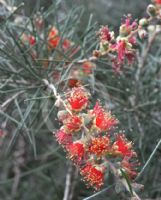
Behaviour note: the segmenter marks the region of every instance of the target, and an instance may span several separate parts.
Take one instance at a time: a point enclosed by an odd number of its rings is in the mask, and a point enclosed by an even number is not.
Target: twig
[[[108,162],[110,167],[114,174],[117,179],[122,182],[122,183],[127,190],[128,191],[130,192],[129,187],[129,185],[128,185],[126,180],[119,177],[118,171],[117,170],[111,162]],[[141,199],[133,189],[131,186],[133,196],[137,199],[135,200],[141,200]]]
[[[157,35],[161,33],[161,31],[155,31],[151,37],[145,50],[143,55],[140,57],[140,61],[138,67],[138,71],[137,69],[136,75],[135,77],[137,82],[139,82],[139,78],[140,78],[141,71],[145,64],[148,56],[149,51],[150,51],[154,41],[155,41],[155,40],[157,36]]]
[[[138,129],[140,133],[139,143],[139,147],[141,150],[142,146],[142,141],[144,137],[145,133],[141,125],[139,118],[135,113],[134,116],[134,117],[137,123]]]
[[[64,101],[59,94],[58,94],[54,85],[49,83],[48,80],[44,79],[43,80],[43,81],[48,88],[51,89],[54,95],[57,100],[58,103],[62,103],[62,104],[66,110],[71,116],[72,114],[72,113],[67,106]]]
[[[67,174],[66,177],[65,188],[63,200],[69,200],[70,191],[71,189],[72,175],[72,165],[70,164],[68,168]]]
[[[87,200],[92,199],[92,198],[97,196],[105,192],[110,189],[114,186],[116,185],[114,184],[111,185],[96,193],[88,197],[83,199],[83,200]]]
[[[142,146],[142,141],[144,137],[145,134],[140,122],[139,118],[137,114],[138,113],[134,113],[134,117],[138,127],[139,132],[140,132],[139,146],[140,150]],[[131,105],[133,111],[137,111],[137,110],[138,106],[137,108],[135,98],[129,98],[129,101]]]
[[[18,96],[25,91],[21,91],[19,92],[18,92],[14,95],[6,100],[1,106],[0,104],[0,110],[2,110],[12,101]]]
[[[68,169],[66,177],[65,187],[63,200],[72,200],[73,198],[76,185],[77,181],[78,174],[78,170],[77,168],[73,168],[73,166],[70,162]]]
[[[74,195],[75,188],[77,183],[78,173],[78,168],[74,168],[73,176],[71,177],[73,177],[71,186],[71,190],[69,198],[69,200],[72,200]]]
[[[12,187],[11,196],[12,194],[12,199],[14,198],[17,192],[18,186],[20,182],[21,174],[21,166],[25,165],[24,164],[24,158],[25,148],[24,150],[25,146],[24,140],[21,136],[20,139],[19,139],[16,151],[15,150],[13,157],[14,155],[14,167],[13,165],[14,177]]]
[[[148,55],[149,52],[153,44],[153,43],[155,40],[157,36],[157,35],[161,33],[161,31],[155,31],[151,37],[149,41],[146,49],[143,56],[140,64],[140,68],[143,68],[147,59]]]
[[[145,169],[148,165],[152,159],[157,150],[161,143],[161,139],[160,139],[153,151],[146,162],[142,169],[138,175],[135,180],[138,180],[143,173]]]
[[[76,60],[78,59],[71,61],[73,60],[66,60],[54,59],[50,58],[52,59],[35,59],[38,61],[42,61],[57,62],[61,62],[70,63],[74,63],[81,64],[88,61],[95,61],[99,58],[98,57],[92,56],[91,57],[79,60]]]
[[[76,61],[79,65],[80,64],[88,61],[95,61],[99,58],[98,57],[92,56],[90,57],[89,58]]]

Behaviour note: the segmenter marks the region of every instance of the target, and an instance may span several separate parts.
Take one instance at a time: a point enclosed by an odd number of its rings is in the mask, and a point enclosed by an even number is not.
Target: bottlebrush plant
[[[139,192],[143,189],[143,184],[146,190],[148,176],[144,177],[144,181],[139,180],[160,145],[161,139],[147,158],[144,152],[148,151],[145,146],[147,138],[146,133],[151,134],[150,130],[158,132],[159,113],[157,109],[160,105],[160,68],[157,64],[161,61],[150,54],[152,48],[159,55],[161,50],[157,50],[161,33],[161,4],[160,0],[154,0],[146,9],[147,15],[140,19],[133,19],[131,14],[124,16],[118,30],[114,32],[109,25],[97,26],[90,17],[86,30],[82,31],[79,27],[83,13],[82,8],[74,8],[68,16],[64,18],[64,8],[60,1],[53,3],[51,9],[35,13],[30,17],[25,17],[17,12],[22,9],[23,5],[12,8],[5,3],[1,3],[6,10],[0,19],[1,27],[0,51],[2,82],[1,90],[2,96],[1,110],[2,122],[0,129],[0,146],[5,150],[4,155],[9,156],[9,160],[5,159],[2,175],[5,171],[1,185],[14,181],[11,186],[5,188],[4,197],[11,189],[11,198],[25,198],[23,192],[18,195],[19,187],[29,195],[30,182],[33,187],[37,186],[34,175],[29,181],[23,180],[21,185],[21,178],[37,171],[36,175],[43,179],[41,186],[38,190],[44,192],[39,196],[47,199],[45,192],[50,190],[49,200],[53,194],[55,199],[69,200],[82,198],[89,199],[115,187],[115,192],[111,193],[110,199],[122,198],[141,199]],[[65,189],[60,195],[58,187],[62,190],[63,176],[66,176]],[[156,63],[153,69],[144,67],[152,62]],[[79,174],[84,183],[80,182],[81,187],[77,185]],[[70,159],[67,172],[64,162]],[[145,106],[149,106],[149,113],[145,114]],[[77,186],[80,190],[78,195],[74,190]],[[152,128],[148,128],[152,122],[156,124]],[[54,185],[55,189],[50,191],[51,183]],[[95,193],[88,198],[90,190]],[[161,195],[154,192],[152,196]],[[33,195],[29,198],[40,198]],[[54,139],[50,136],[52,131]],[[82,186],[85,182],[86,188]],[[5,167],[9,166],[6,172]],[[157,45],[152,46],[157,41]],[[59,160],[57,165],[55,160]],[[144,101],[145,96],[148,100]],[[85,190],[88,194],[83,193]]]
[[[128,178],[134,178],[137,174],[136,170],[130,162],[133,157],[136,157],[136,153],[134,151],[132,147],[132,143],[127,140],[124,134],[119,133],[114,135],[110,135],[111,130],[112,132],[113,127],[117,125],[118,121],[109,111],[105,111],[98,101],[96,103],[92,110],[87,109],[88,103],[89,105],[88,93],[83,87],[79,86],[80,87],[75,87],[69,92],[68,97],[63,101],[67,101],[65,108],[69,108],[69,111],[63,110],[59,111],[58,115],[59,119],[62,123],[62,127],[55,134],[56,139],[60,145],[62,145],[67,153],[69,158],[80,168],[80,172],[84,180],[91,186],[97,190],[104,184],[104,176],[106,168],[113,159],[115,160],[118,169],[118,173],[122,174],[120,169],[124,171]],[[126,160],[126,165],[124,165],[124,160]],[[118,163],[118,158],[120,158]]]

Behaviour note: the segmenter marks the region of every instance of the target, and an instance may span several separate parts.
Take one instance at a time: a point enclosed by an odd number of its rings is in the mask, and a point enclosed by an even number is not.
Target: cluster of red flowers
[[[130,160],[132,157],[136,157],[136,154],[132,148],[132,143],[127,140],[124,134],[112,134],[114,127],[118,124],[118,120],[110,113],[112,112],[106,111],[100,104],[98,100],[93,109],[89,109],[89,99],[90,95],[84,87],[80,86],[72,88],[67,94],[63,102],[66,102],[66,110],[60,110],[58,113],[58,117],[61,123],[62,123],[62,127],[55,134],[56,139],[60,145],[62,145],[66,152],[67,152],[68,158],[72,160],[74,164],[78,166],[85,182],[87,182],[87,185],[92,187],[97,190],[104,184],[104,180],[106,165],[106,159],[116,159],[117,165],[120,163],[118,170],[121,168],[126,172],[129,178],[133,178],[136,174],[135,167],[131,164]],[[118,158],[122,160],[122,161],[118,163]]]
[[[62,124],[62,127],[55,134],[57,140],[60,145],[62,145],[68,156],[79,169],[84,181],[90,186],[97,190],[104,184],[105,173],[108,162],[113,165],[118,172],[118,174],[126,173],[126,178],[132,179],[136,177],[137,173],[136,168],[138,164],[135,159],[136,159],[137,155],[133,148],[132,142],[128,141],[124,134],[120,132],[114,133],[115,128],[119,121],[110,113],[112,112],[106,110],[101,106],[98,100],[92,110],[90,107],[89,99],[90,95],[82,85],[82,80],[92,74],[96,66],[92,61],[94,61],[100,57],[109,56],[116,72],[120,71],[121,66],[127,62],[130,64],[135,60],[137,35],[142,39],[145,37],[148,30],[148,26],[154,18],[161,19],[161,0],[153,0],[154,4],[149,5],[147,8],[148,18],[143,18],[138,21],[132,21],[131,15],[128,15],[122,23],[119,30],[119,34],[116,38],[114,32],[109,30],[108,26],[102,26],[97,33],[99,40],[99,49],[93,52],[93,57],[82,62],[78,62],[77,67],[72,69],[69,78],[68,85],[71,90],[67,93],[65,101],[65,109],[58,112],[58,117]],[[54,48],[59,44],[60,38],[56,29],[52,28],[48,37],[49,44]],[[64,46],[64,39],[62,43]]]
[[[49,49],[53,49],[57,47],[58,47],[58,46],[60,43],[61,41],[63,49],[66,50],[70,48],[73,44],[70,40],[66,39],[62,39],[59,35],[59,33],[56,27],[52,27],[49,32],[47,40],[48,40],[48,47]]]
[[[98,34],[100,42],[100,48],[99,50],[94,52],[94,55],[99,56],[103,56],[108,54],[111,53],[114,55],[111,59],[111,60],[113,64],[113,68],[118,71],[120,70],[121,65],[125,63],[125,58],[131,64],[135,57],[135,49],[136,39],[136,35],[132,34],[138,27],[138,23],[137,25],[136,21],[132,22],[131,15],[128,15],[125,20],[121,25],[120,27],[119,36],[115,38],[114,33],[115,32],[110,32],[108,26],[102,26],[98,32]]]
[[[73,44],[74,43],[67,39],[66,38],[64,39],[61,38],[58,33],[59,33],[56,27],[52,27],[49,31],[48,35],[47,40],[48,49],[51,50],[57,48],[60,43],[61,43],[61,45],[64,51],[68,50]],[[21,40],[24,44],[28,45],[32,45],[31,46],[36,44],[36,39],[33,35],[29,34],[23,33],[21,37]]]
[[[152,4],[148,5],[147,10],[147,14],[150,16],[147,18],[141,18],[137,24],[137,21],[132,21],[132,19],[131,15],[128,15],[122,23],[119,29],[119,34],[116,38],[114,32],[109,30],[108,26],[102,26],[98,32],[97,34],[99,38],[99,42],[100,46],[99,49],[94,51],[93,54],[95,57],[109,56],[111,60],[113,68],[116,72],[119,72],[122,65],[123,65],[127,60],[128,64],[132,64],[135,59],[136,50],[137,42],[137,34],[141,40],[142,39],[146,36],[148,35],[146,29],[152,20],[153,22],[155,18],[160,20],[161,18],[161,0],[153,0],[154,4]]]
[[[97,34],[99,38],[99,49],[94,51],[92,56],[88,59],[77,60],[72,63],[76,63],[70,71],[68,81],[66,85],[70,89],[62,103],[62,108],[58,113],[58,118],[62,125],[55,135],[57,141],[64,149],[67,153],[68,157],[80,169],[80,173],[87,184],[97,190],[104,184],[104,180],[107,164],[112,162],[120,174],[123,170],[129,179],[133,179],[137,174],[136,169],[137,163],[132,161],[137,157],[136,153],[133,149],[133,143],[129,142],[123,133],[118,132],[114,134],[114,129],[118,123],[118,120],[108,111],[101,106],[98,100],[92,109],[90,109],[89,92],[82,86],[84,81],[91,75],[96,67],[94,61],[101,57],[109,57],[116,72],[120,71],[122,65],[126,63],[131,64],[135,59],[137,40],[137,33],[141,39],[144,38],[148,30],[151,20],[153,26],[154,19],[161,20],[161,0],[153,0],[153,4],[150,4],[147,8],[147,12],[150,17],[140,19],[138,22],[132,19],[131,15],[126,16],[119,28],[119,35],[115,36],[114,32],[109,30],[108,26],[102,26]],[[48,52],[48,57],[43,63],[43,66],[48,67],[49,63],[48,59],[51,58],[53,51],[55,51],[56,59],[61,61],[63,52],[70,59],[65,61],[63,66],[64,68],[68,67],[68,63],[71,63],[75,54],[79,52],[80,47],[75,48],[74,43],[59,33],[58,29],[54,26],[48,29],[47,37],[43,32],[44,24],[43,18],[40,16],[34,20],[35,29],[40,36],[41,37],[35,37],[31,34],[27,33],[23,33],[21,37],[22,44],[31,46],[30,50],[33,60],[40,58],[35,47],[39,41],[39,38],[46,42],[46,45],[42,45],[44,50]],[[59,70],[54,69],[52,75],[55,82],[60,81],[61,75]],[[2,135],[0,131],[0,136]]]
[[[161,16],[161,0],[153,0],[153,4],[148,5],[147,10],[149,17],[140,19],[138,22],[135,19],[133,22],[131,15],[127,15],[121,24],[119,28],[119,35],[115,36],[114,32],[109,30],[108,26],[102,26],[97,33],[99,40],[99,49],[93,52],[94,57],[98,57],[109,56],[112,63],[113,68],[115,72],[119,72],[121,68],[125,63],[132,64],[135,59],[137,42],[137,34],[142,40],[147,34],[147,28],[150,23],[152,19],[156,18],[160,20]],[[79,51],[80,47],[75,48],[73,42],[65,37],[61,36],[58,30],[54,25],[48,31],[47,38],[45,34],[40,34],[42,39],[47,41],[47,45],[45,49],[46,49],[50,52],[59,48],[59,52],[63,51],[65,53],[70,52],[69,56],[71,59],[74,54]],[[78,63],[77,69],[73,70],[77,75],[69,81],[69,86],[72,85],[72,87],[78,85],[78,80],[85,76],[87,76],[93,72],[93,69],[97,66],[92,62],[87,60],[82,64],[81,68]],[[21,37],[22,43],[33,46],[38,42],[36,37],[31,34],[24,33]],[[40,30],[44,28],[44,23],[41,16],[36,16],[35,21],[35,28],[37,32],[41,32]],[[31,54],[34,59],[39,57],[33,49]],[[60,73],[55,71],[54,76],[56,75],[59,80]],[[48,67],[49,62],[45,61],[44,64],[45,67]],[[57,58],[62,58],[60,54]],[[50,54],[49,52],[49,58]]]

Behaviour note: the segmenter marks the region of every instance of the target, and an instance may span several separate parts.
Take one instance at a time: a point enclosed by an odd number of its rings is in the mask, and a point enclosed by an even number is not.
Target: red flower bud
[[[101,41],[109,41],[107,42],[111,41],[111,40],[113,37],[113,32],[110,32],[108,28],[108,26],[103,26],[99,29],[98,34],[99,36]]]
[[[131,157],[125,157],[121,162],[121,166],[122,168],[129,177],[130,179],[134,179],[138,173],[137,174],[136,167],[140,164],[137,162],[132,162],[130,161]]]
[[[30,37],[29,35],[29,41],[30,45],[33,45],[37,42],[36,41],[35,37],[31,35]]]
[[[58,29],[57,31],[56,27],[52,27],[50,31],[49,30],[48,39],[48,45],[49,49],[52,48],[56,48],[58,45],[60,41],[60,37],[58,35]]]
[[[60,129],[60,131],[59,129],[55,135],[56,139],[58,142],[60,144],[64,146],[65,144],[65,146],[71,144],[72,142],[72,135],[70,133],[66,133],[64,129]]]
[[[105,110],[100,106],[99,102],[97,102],[94,108],[92,113],[93,113],[95,117],[94,121],[94,125],[101,131],[106,131],[110,129],[119,122],[118,121],[118,120],[113,117],[110,112],[105,112]]]
[[[69,104],[71,109],[75,111],[80,111],[87,107],[89,94],[87,92],[83,87],[76,87],[72,89],[69,95],[68,100]]]
[[[68,114],[67,116],[63,121],[64,127],[66,131],[71,132],[75,132],[79,131],[82,125],[82,118],[76,115],[72,115]]]
[[[36,40],[34,36],[25,34],[24,32],[21,37],[22,42],[27,44],[34,45],[36,42]]]
[[[95,154],[98,158],[104,155],[108,152],[109,148],[110,140],[108,136],[104,136],[102,137],[92,138],[91,143],[89,147],[89,150],[88,150],[90,154]]]
[[[82,160],[85,154],[85,149],[83,143],[82,143],[78,141],[76,142],[75,142],[71,144],[66,147],[67,149],[69,158],[75,162],[77,164],[79,164]]]
[[[72,42],[70,40],[66,39],[64,39],[63,42],[63,48],[64,50],[68,50],[72,45]]]
[[[133,151],[132,146],[132,142],[129,142],[124,135],[116,135],[116,140],[113,145],[112,148],[113,154],[119,155],[124,157],[125,156],[136,156],[136,153]]]
[[[95,70],[96,66],[94,63],[93,63],[89,61],[85,62],[84,62],[82,66],[83,72],[88,75],[89,74],[91,74],[94,68]]]
[[[92,163],[88,163],[84,166],[86,167],[81,168],[80,173],[83,177],[86,182],[87,180],[88,185],[93,187],[97,190],[99,190],[102,185],[103,185],[104,181],[104,168],[100,166],[97,166],[97,167],[91,164]]]

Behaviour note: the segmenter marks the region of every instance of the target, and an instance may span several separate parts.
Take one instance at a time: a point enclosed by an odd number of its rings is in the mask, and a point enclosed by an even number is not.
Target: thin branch
[[[69,200],[69,198],[72,182],[72,165],[70,164],[68,168],[67,174],[66,177],[65,187],[63,200]]]
[[[146,162],[142,169],[138,175],[135,180],[138,180],[143,173],[145,169],[151,161],[154,155],[161,144],[161,139],[160,139],[153,151]]]
[[[0,110],[4,110],[5,107],[12,101],[16,98],[18,97],[16,96],[18,96],[24,92],[25,91],[22,91],[18,92],[11,97],[6,100],[1,106],[0,104]]]
[[[145,64],[148,57],[148,55],[150,51],[154,41],[155,41],[155,40],[157,36],[157,35],[161,33],[161,31],[155,31],[151,37],[145,50],[143,55],[140,57],[139,62],[138,69],[135,76],[137,82],[139,82],[139,78],[140,78],[141,71],[143,68]]]
[[[64,195],[63,200],[72,200],[74,196],[76,184],[77,184],[78,170],[79,169],[75,168],[74,167],[70,162],[69,164],[66,176],[66,180],[65,184]]]
[[[71,116],[72,114],[72,113],[67,106],[64,101],[59,94],[58,94],[54,85],[49,83],[48,80],[44,79],[43,80],[43,81],[48,88],[52,90],[53,93],[57,100],[56,103],[59,102],[57,103],[62,103],[62,104],[66,110]]]
[[[120,178],[119,174],[117,170],[111,162],[108,162],[110,167],[113,172],[114,176],[120,181],[121,181],[124,186],[126,189],[126,190],[130,192],[129,185],[128,185],[126,180],[124,178]],[[135,199],[137,200],[141,200],[141,199],[133,189],[131,186],[133,197],[137,198]]]
[[[116,185],[114,184],[111,185],[96,193],[88,197],[83,199],[84,200],[89,200],[107,191],[110,189],[114,186]]]

